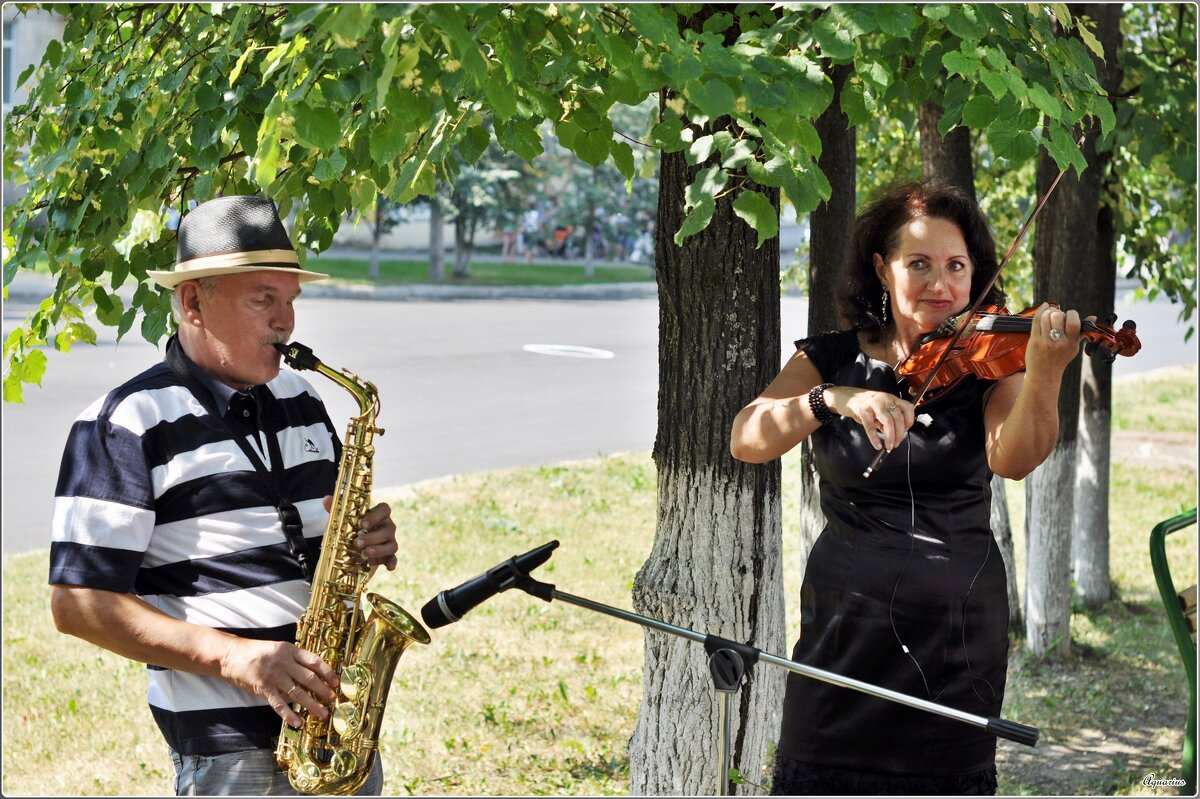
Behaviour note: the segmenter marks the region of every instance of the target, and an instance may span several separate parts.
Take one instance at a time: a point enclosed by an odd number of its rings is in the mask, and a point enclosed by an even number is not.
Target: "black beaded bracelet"
[[[833,421],[834,415],[828,408],[824,400],[823,395],[824,390],[833,386],[833,383],[823,383],[812,388],[808,395],[809,407],[820,425],[825,425]]]

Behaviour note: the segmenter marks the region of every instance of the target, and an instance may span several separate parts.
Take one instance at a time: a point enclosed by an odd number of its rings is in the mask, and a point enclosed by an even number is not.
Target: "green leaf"
[[[255,160],[254,179],[256,184],[265,191],[275,182],[277,164],[280,154],[280,147],[278,141],[273,138],[264,144],[259,146]]]
[[[854,126],[863,125],[870,121],[871,117],[866,107],[863,84],[859,83],[847,83],[843,88],[841,94],[841,108],[847,117],[849,125]]]
[[[611,146],[612,154],[615,166],[622,176],[629,180],[634,180],[636,167],[632,149],[630,145],[623,141],[614,140]]]
[[[501,70],[497,69],[490,74],[486,88],[486,94],[496,118],[501,121],[508,120],[517,113],[517,95]]]
[[[1002,99],[1008,91],[1008,88],[1000,73],[982,67],[979,73],[979,78],[996,100]]]
[[[612,142],[612,134],[611,130],[600,129],[586,130],[581,136],[576,139],[575,153],[585,162],[591,166],[595,167],[607,160]]]
[[[319,181],[325,183],[331,182],[341,177],[347,165],[347,158],[341,151],[336,149],[327,157],[318,158],[313,170],[313,176]]]
[[[490,141],[490,134],[483,126],[472,125],[467,127],[465,132],[458,143],[460,153],[466,162],[471,164],[475,163],[486,150]]]
[[[673,237],[674,244],[681,247],[685,239],[703,230],[711,220],[715,209],[715,202],[710,198],[706,198],[693,207],[685,216],[680,228]]]
[[[957,37],[965,41],[979,41],[988,35],[989,26],[979,18],[977,11],[972,4],[963,3],[950,6],[944,20],[947,29]]]
[[[479,48],[475,35],[470,32],[463,22],[463,9],[447,6],[445,11],[433,4],[428,12],[430,21],[441,31],[449,42],[451,53],[457,57],[468,77],[472,79],[476,85],[483,85],[488,75],[487,64]]]
[[[715,165],[699,171],[694,182],[685,189],[685,207],[692,207],[704,201],[713,200],[718,193],[723,189],[727,182],[728,173],[719,166]]]
[[[820,46],[822,55],[832,59],[836,62],[846,62],[852,60],[857,51],[857,45],[849,30],[837,24],[831,13],[825,13],[811,26],[814,37]]]
[[[685,94],[705,115],[712,119],[732,115],[735,109],[737,97],[733,89],[721,79],[711,78],[702,82],[692,82],[685,87]]]
[[[981,67],[981,63],[978,59],[959,50],[955,50],[946,53],[942,59],[942,63],[949,73],[961,75],[968,78],[973,78],[975,74]]]
[[[341,126],[338,114],[328,107],[311,108],[307,103],[300,103],[294,112],[296,139],[303,145],[314,148],[324,153],[336,148],[341,136]]]
[[[1022,163],[1036,154],[1038,148],[1036,140],[1030,131],[1018,128],[1011,120],[1004,119],[998,121],[986,130],[987,139],[997,157],[1006,159],[1016,164]]]
[[[1062,119],[1063,109],[1061,103],[1049,94],[1042,84],[1034,83],[1028,90],[1028,98],[1037,109],[1057,121]]]
[[[1086,161],[1078,147],[1075,140],[1070,131],[1060,125],[1050,125],[1050,138],[1044,141],[1047,150],[1058,166],[1060,170],[1064,170],[1071,166],[1075,166],[1078,173],[1086,169]]]
[[[919,23],[919,19],[909,5],[901,3],[882,3],[869,7],[874,10],[878,26],[885,33],[891,36],[902,38],[906,38]]]
[[[665,152],[673,152],[681,150],[688,144],[682,139],[683,123],[679,118],[671,114],[667,114],[662,121],[656,124],[651,131],[651,136],[654,143]]]
[[[757,147],[755,143],[745,139],[738,139],[732,143],[728,150],[722,151],[724,157],[721,164],[724,169],[731,170],[738,169],[748,165],[753,160]]]
[[[41,349],[32,349],[26,353],[25,357],[18,362],[13,362],[10,377],[16,377],[18,383],[29,383],[40,386],[47,366],[47,357]],[[5,399],[8,400],[9,388],[8,379],[5,379]],[[21,393],[18,385],[18,402]]]
[[[1103,46],[1096,37],[1089,27],[1082,22],[1075,28],[1084,43],[1097,59],[1103,61],[1105,58]]]
[[[979,129],[984,128],[993,121],[995,115],[996,103],[994,98],[980,93],[967,101],[962,110],[962,122],[970,127]]]
[[[716,148],[713,134],[710,134],[699,137],[689,145],[686,151],[685,156],[687,163],[691,165],[695,165],[703,163],[708,160]]]
[[[734,213],[756,231],[757,237],[756,250],[767,240],[778,234],[778,212],[768,198],[760,192],[749,190],[742,190],[734,201],[732,206]]]
[[[522,158],[529,161],[544,152],[538,127],[532,121],[521,119],[513,119],[497,125],[496,134],[497,141],[504,149],[515,153]]]
[[[55,337],[54,343],[55,349],[61,352],[68,352],[73,344],[80,341],[90,344],[95,344],[97,340],[96,332],[92,327],[82,322],[73,322],[64,327]]]

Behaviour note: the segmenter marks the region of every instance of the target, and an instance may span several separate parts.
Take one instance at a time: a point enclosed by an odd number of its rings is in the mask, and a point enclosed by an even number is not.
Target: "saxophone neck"
[[[374,417],[378,415],[380,403],[377,390],[373,384],[344,369],[339,371],[328,366],[315,356],[311,349],[297,341],[286,344],[276,343],[275,347],[283,356],[286,363],[294,369],[316,371],[340,385],[354,397],[363,416]]]

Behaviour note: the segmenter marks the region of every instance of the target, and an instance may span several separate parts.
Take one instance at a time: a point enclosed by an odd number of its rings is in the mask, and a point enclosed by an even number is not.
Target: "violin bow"
[[[1066,169],[1060,169],[1049,188],[1026,219],[993,275],[981,291],[971,306],[965,312],[958,314],[969,320],[977,312],[996,283],[1002,271],[1011,259],[1019,245],[1065,174]],[[933,383],[938,372],[965,330],[967,324],[957,325],[949,343],[943,350],[912,400],[914,406],[919,405]],[[863,478],[869,478],[890,450],[880,449],[872,462],[863,473]],[[1079,139],[1077,144],[1081,149],[1085,138],[1086,134]]]

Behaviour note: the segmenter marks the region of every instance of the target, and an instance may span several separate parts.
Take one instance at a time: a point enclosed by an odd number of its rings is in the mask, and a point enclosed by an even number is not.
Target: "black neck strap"
[[[312,568],[299,512],[286,496],[284,490],[284,464],[277,436],[271,431],[265,431],[267,449],[271,462],[271,469],[267,468],[245,434],[235,429],[224,415],[219,413],[213,395],[193,371],[186,360],[176,335],[168,340],[165,360],[175,375],[212,417],[230,432],[233,440],[245,454],[268,489],[277,510],[290,551],[297,559],[306,581],[312,579]],[[270,391],[257,385],[249,391],[256,401],[258,417],[257,429],[263,430],[261,411],[263,403]]]

